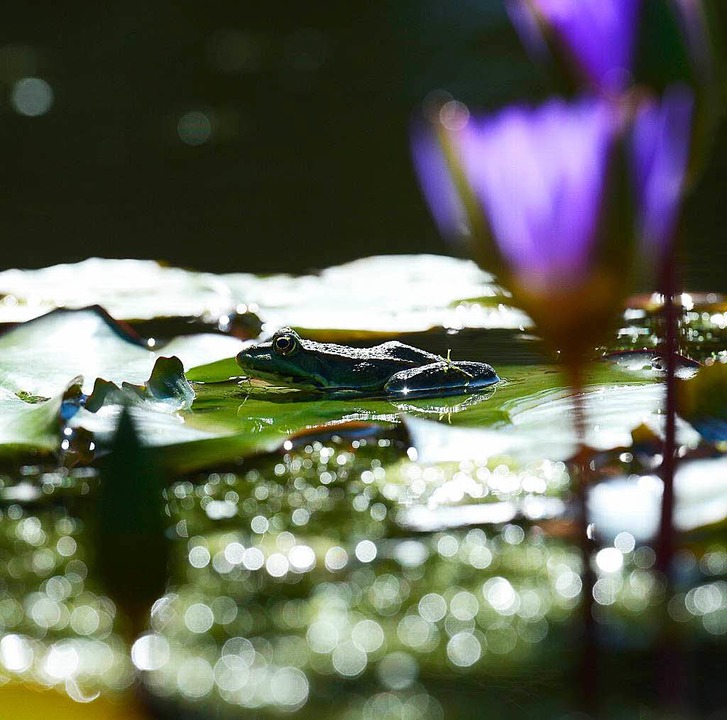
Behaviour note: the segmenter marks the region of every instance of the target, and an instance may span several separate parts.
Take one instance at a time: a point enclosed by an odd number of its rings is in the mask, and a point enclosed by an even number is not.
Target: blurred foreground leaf
[[[121,414],[109,455],[102,464],[97,510],[95,516],[97,541],[96,546],[98,573],[106,590],[130,622],[133,638],[144,628],[151,604],[164,593],[167,581],[168,543],[165,533],[167,524],[162,494],[163,482],[149,450],[141,444],[130,413],[125,409]]]

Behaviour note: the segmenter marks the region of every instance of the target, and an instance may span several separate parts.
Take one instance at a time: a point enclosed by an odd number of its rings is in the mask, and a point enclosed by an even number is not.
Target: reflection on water
[[[180,567],[180,583],[154,610],[152,625],[156,634],[143,640],[162,649],[146,681],[155,692],[251,707],[296,708],[334,695],[341,706],[336,717],[369,717],[375,708],[386,708],[387,717],[447,717],[446,708],[429,690],[429,682],[444,673],[467,672],[484,677],[525,661],[547,636],[550,625],[565,620],[578,602],[578,555],[559,542],[548,543],[541,532],[531,535],[512,523],[486,532],[480,528],[412,536],[402,532],[395,519],[402,506],[414,502],[401,472],[385,470],[388,447],[334,447],[316,443],[243,475],[214,475],[174,485],[169,492],[173,519],[185,541]],[[435,484],[445,504],[457,499],[440,478],[423,476],[413,486],[429,496],[428,503],[437,503]],[[470,482],[480,484],[479,496],[517,490],[470,475]],[[464,470],[447,482],[462,485]],[[210,517],[218,518],[219,529],[210,533]]]
[[[443,397],[404,401],[398,400],[393,402],[400,412],[418,416],[436,416],[442,419],[449,417],[453,414],[458,413],[473,407],[489,399],[496,392],[497,386],[492,387],[466,396]]]
[[[128,688],[133,679],[132,668],[127,658],[124,643],[114,632],[117,619],[115,604],[99,591],[98,582],[89,576],[89,555],[93,552],[84,533],[84,522],[48,497],[64,495],[72,504],[74,496],[87,492],[95,477],[86,471],[61,475],[62,483],[56,474],[38,473],[38,468],[21,467],[22,483],[32,483],[42,494],[37,503],[25,507],[19,501],[3,505],[0,517],[0,587],[2,591],[0,602],[0,677],[28,680],[42,686],[64,687],[70,696],[79,701],[89,700],[103,690]],[[7,490],[13,481],[4,476],[0,482]]]
[[[281,711],[338,718],[478,718],[502,701],[501,689],[522,692],[523,715],[549,701],[560,714],[569,706],[561,687],[577,657],[577,607],[581,590],[579,554],[572,545],[567,517],[542,518],[537,503],[567,498],[568,472],[564,463],[540,463],[523,468],[496,461],[422,465],[407,459],[398,445],[385,437],[322,441],[313,439],[282,454],[262,457],[234,473],[206,473],[178,479],[165,492],[175,554],[168,592],[154,604],[148,630],[135,640],[129,655],[115,632],[115,605],[95,587],[93,559],[83,520],[96,490],[94,473],[66,473],[65,487],[49,484],[47,474],[26,467],[22,482],[39,487],[43,495],[24,507],[20,501],[4,504],[0,526],[4,597],[0,602],[0,666],[4,675],[62,688],[78,700],[130,685],[136,667],[155,703],[179,708],[189,702],[211,716],[272,716]],[[596,615],[605,645],[636,653],[656,636],[664,586],[653,572],[654,552],[623,531],[594,555]],[[717,536],[679,555],[680,590],[667,607],[672,617],[699,637],[721,639],[727,634],[727,547]],[[534,509],[518,518],[473,526],[418,532],[401,523],[414,512],[501,506],[507,502]],[[67,494],[76,498],[69,511],[56,501]],[[6,491],[17,482],[4,476]]]

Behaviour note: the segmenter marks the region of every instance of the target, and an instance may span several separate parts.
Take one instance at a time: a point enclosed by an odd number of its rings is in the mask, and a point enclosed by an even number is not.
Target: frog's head
[[[317,353],[308,346],[316,344],[304,340],[291,328],[285,327],[277,331],[270,340],[245,349],[236,356],[237,363],[244,369],[261,378],[298,384],[306,384],[320,387],[327,384]]]

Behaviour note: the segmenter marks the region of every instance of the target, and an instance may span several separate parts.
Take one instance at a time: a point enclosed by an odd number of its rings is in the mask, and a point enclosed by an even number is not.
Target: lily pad
[[[491,400],[468,408],[456,415],[448,416],[448,424],[406,419],[416,447],[424,462],[435,463],[460,458],[486,458],[504,455],[523,463],[541,459],[564,460],[572,456],[579,445],[573,425],[574,392],[564,387],[564,378],[552,368],[534,366],[528,368],[504,367],[501,374],[508,380],[497,388]],[[643,423],[659,430],[663,423],[664,386],[659,383],[646,383],[635,375],[629,384],[629,375],[607,365],[591,368],[583,398],[587,420],[587,444],[596,449],[605,450],[620,446],[631,446],[631,431]],[[681,444],[697,446],[700,436],[684,422],[678,420],[678,439]]]
[[[316,275],[259,277],[237,274],[223,276],[234,296],[259,306],[261,317],[273,327],[288,325],[334,338],[337,330],[371,336],[391,335],[404,332],[422,332],[434,327],[457,329],[468,327],[491,328],[520,328],[531,324],[526,314],[507,306],[508,298],[489,274],[483,271],[472,261],[433,255],[373,256],[322,271]],[[464,302],[465,298],[485,297],[488,303]]]
[[[125,320],[140,320],[158,317],[197,316],[208,314],[216,317],[233,309],[236,304],[226,283],[216,275],[163,266],[156,262],[144,260],[91,258],[75,264],[63,264],[35,270],[12,269],[0,273],[0,295],[4,296],[0,306],[0,322],[23,322],[60,307],[78,309],[97,304],[102,306],[114,317]]]
[[[637,374],[646,379],[664,378],[666,374],[663,357],[657,352],[650,352],[643,350],[633,350],[610,353],[604,358],[626,372]],[[697,362],[683,356],[676,356],[676,377],[683,380],[694,377],[701,365]]]
[[[184,413],[189,426],[204,430],[207,426],[224,427],[232,434],[242,434],[280,443],[291,434],[308,428],[354,421],[399,423],[403,413],[422,461],[432,463],[472,457],[478,458],[505,455],[523,463],[541,459],[562,460],[571,456],[578,444],[572,426],[572,399],[564,384],[564,376],[552,366],[503,366],[497,370],[505,380],[483,392],[470,395],[407,401],[395,398],[371,398],[337,399],[285,387],[257,386],[238,379],[239,368],[231,358],[192,369],[188,375],[196,381],[197,397],[191,413]],[[587,375],[586,405],[592,418],[591,441],[595,447],[607,448],[630,444],[632,429],[645,421],[659,427],[663,386],[604,363],[591,368]],[[683,441],[696,444],[698,436],[685,425],[680,425]],[[415,418],[430,418],[426,423]],[[226,454],[230,449],[220,445]]]
[[[23,322],[60,307],[76,309],[98,304],[119,320],[145,320],[161,317],[209,317],[215,320],[248,309],[257,310],[271,329],[287,324],[328,335],[391,335],[404,332],[422,332],[434,327],[461,329],[466,327],[489,328],[518,328],[531,325],[527,316],[509,306],[507,293],[471,261],[436,255],[403,255],[366,258],[308,275],[295,276],[284,274],[257,276],[245,273],[217,275],[169,267],[150,261],[93,258],[76,264],[64,264],[38,270],[9,270],[0,273],[0,322]]]
[[[81,310],[57,310],[6,332],[0,339],[0,386],[12,391],[50,397],[63,391],[74,377],[83,376],[83,392],[90,393],[96,378],[103,378],[116,384],[124,382],[142,384],[148,379],[156,361],[162,355],[177,355],[185,366],[204,364],[233,354],[240,348],[240,342],[230,337],[208,334],[177,338],[159,350],[150,350],[142,339],[135,337],[98,307]]]
[[[140,386],[124,383],[123,387],[135,393],[142,399],[149,399],[164,403],[174,409],[190,409],[195,396],[194,390],[185,376],[182,362],[175,356],[170,357],[161,357],[157,359],[149,379],[144,385]]]
[[[179,359],[174,356],[170,358],[161,357],[157,360],[148,381],[141,386],[123,382],[121,388],[109,381],[100,378],[96,380],[92,393],[78,403],[91,412],[96,412],[105,405],[120,404],[135,404],[140,401],[155,401],[163,404],[164,409],[170,411],[190,408],[195,396],[194,391],[184,374],[183,367]]]
[[[49,400],[36,403],[27,403],[8,390],[0,387],[0,454],[14,453],[19,451],[37,450],[51,452],[56,450],[60,444],[61,412],[64,398],[62,392]]]
[[[664,390],[660,385],[642,386],[608,386],[590,390],[584,395],[587,424],[585,441],[591,447],[602,450],[631,444],[631,431],[642,423],[660,429],[664,420],[663,412]],[[533,457],[539,455],[546,458],[563,460],[574,455],[578,445],[573,426],[574,415],[573,406],[574,398],[568,392],[556,391],[537,397],[513,403],[509,408],[514,431],[527,440],[527,453]],[[699,435],[685,423],[677,420],[677,437],[680,444],[696,446],[699,442]]]
[[[236,430],[208,421],[203,428],[191,426],[178,411],[189,410],[194,399],[194,390],[185,376],[181,359],[160,357],[99,309],[74,311],[57,311],[8,332],[0,340],[0,445],[17,449],[57,451],[63,442],[77,437],[77,431],[85,431],[83,443],[102,452],[106,449],[125,406],[140,430],[144,444],[154,446],[177,444],[232,434]],[[240,342],[221,336],[189,336],[167,345],[193,359],[205,359],[238,347]],[[61,433],[66,424],[71,436],[62,438]]]
[[[163,404],[149,401],[128,406],[128,412],[141,437],[144,445],[157,446],[171,445],[206,438],[215,437],[218,433],[190,427],[183,417],[173,412],[165,411]],[[93,413],[81,408],[70,422],[70,426],[75,429],[81,428],[93,433],[97,445],[102,449],[107,448],[116,429],[125,406],[122,402],[108,404]]]

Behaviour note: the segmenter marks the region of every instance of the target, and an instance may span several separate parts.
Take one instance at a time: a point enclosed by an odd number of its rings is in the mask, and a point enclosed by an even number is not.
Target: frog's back
[[[369,349],[370,352],[375,353],[380,357],[389,359],[394,358],[409,362],[414,365],[425,364],[442,360],[439,356],[402,343],[398,341],[389,341]]]
[[[412,367],[442,360],[439,356],[416,348],[397,341],[390,341],[372,347],[358,348],[347,346],[309,341],[304,341],[303,346],[306,351],[334,363],[338,362],[342,364],[353,363],[361,361],[374,362],[380,361],[390,366]]]

